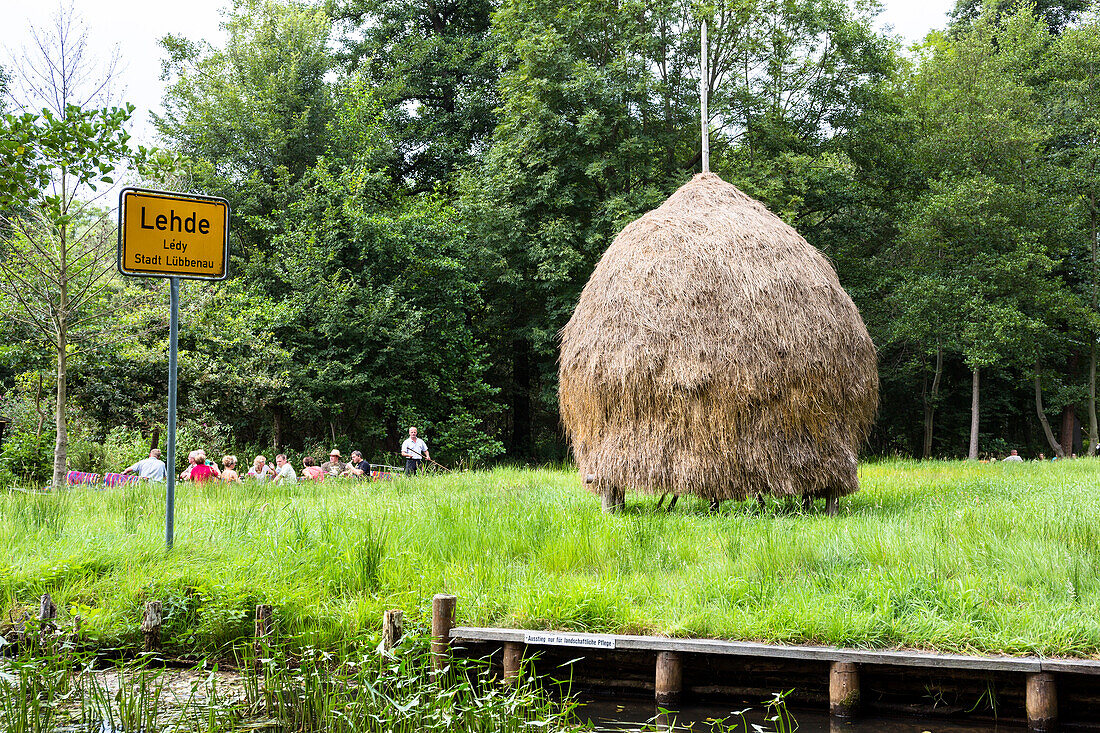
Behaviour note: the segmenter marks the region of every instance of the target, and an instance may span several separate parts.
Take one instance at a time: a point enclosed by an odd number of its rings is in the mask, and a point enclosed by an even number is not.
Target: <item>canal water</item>
[[[624,733],[635,731],[670,731],[685,730],[708,731],[713,720],[726,719],[728,724],[741,721],[738,709],[725,706],[687,706],[673,715],[660,715],[654,706],[635,701],[621,703],[605,700],[587,700],[577,713],[582,720],[587,717],[598,731]],[[1023,724],[947,722],[939,719],[864,717],[848,722],[831,721],[828,715],[819,711],[791,708],[790,713],[798,727],[785,729],[806,733],[1025,733],[1027,729]],[[777,725],[766,720],[762,706],[756,706],[744,714],[748,733],[763,733],[777,730]]]

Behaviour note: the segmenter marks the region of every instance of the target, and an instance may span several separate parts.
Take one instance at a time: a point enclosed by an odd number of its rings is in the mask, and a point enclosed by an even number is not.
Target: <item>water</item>
[[[707,721],[725,718],[729,724],[740,720],[739,709],[727,706],[705,705],[684,706],[671,721],[669,716],[659,716],[655,706],[637,701],[619,702],[611,700],[587,700],[578,712],[579,717],[589,719],[598,731],[616,732],[670,730],[687,730],[692,723],[696,731],[708,731]],[[832,721],[827,714],[814,710],[789,708],[800,733],[1024,733],[1027,726],[999,723],[946,721],[939,719],[864,717],[848,722]],[[744,715],[751,733],[758,731],[752,725],[759,725],[761,731],[774,731],[776,726],[765,721],[764,705],[758,705]]]

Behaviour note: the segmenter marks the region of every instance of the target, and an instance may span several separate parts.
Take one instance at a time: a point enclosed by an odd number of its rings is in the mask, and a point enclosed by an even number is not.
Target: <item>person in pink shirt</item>
[[[316,465],[316,460],[312,457],[307,456],[303,460],[303,477],[316,481],[322,481],[324,478],[324,472],[321,467]]]

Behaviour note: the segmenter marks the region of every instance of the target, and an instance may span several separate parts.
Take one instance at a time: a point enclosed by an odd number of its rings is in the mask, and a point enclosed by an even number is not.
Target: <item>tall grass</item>
[[[703,502],[684,498],[671,513],[656,509],[656,498],[629,496],[625,514],[605,516],[574,475],[563,471],[504,469],[380,483],[332,482],[286,486],[179,486],[175,548],[163,551],[163,487],[150,486],[102,491],[80,489],[49,495],[0,495],[0,617],[17,614],[47,589],[62,608],[61,621],[79,612],[88,642],[100,646],[137,645],[141,609],[150,597],[165,602],[165,640],[174,651],[218,652],[251,633],[252,609],[260,601],[276,605],[280,639],[296,647],[333,647],[379,624],[383,609],[403,608],[412,624],[423,620],[435,592],[458,594],[458,623],[678,635],[859,646],[1080,656],[1100,654],[1100,499],[1095,488],[1100,460],[1021,465],[894,461],[863,466],[861,492],[843,500],[840,517],[802,513],[793,503],[727,504],[714,516]]]
[[[227,733],[252,730],[292,733],[448,733],[592,730],[567,690],[559,695],[536,683],[526,667],[509,685],[492,675],[487,660],[456,659],[442,672],[433,668],[427,635],[414,632],[384,654],[362,638],[349,649],[333,652],[310,648],[289,655],[285,647],[265,648],[259,658],[253,657],[249,646],[238,647],[242,675],[195,669],[189,676],[190,692],[180,689],[178,673],[170,692],[168,670],[150,665],[146,659],[99,671],[90,655],[74,654],[71,649],[24,647],[14,659],[0,659],[0,729],[13,733]],[[720,733],[786,733],[798,728],[780,693],[764,705],[764,726],[749,723],[745,711],[689,728]],[[644,730],[678,730],[675,712],[661,710]]]
[[[139,662],[96,671],[90,658],[80,661],[67,653],[26,653],[13,660],[0,659],[0,729],[14,733],[55,733],[61,729],[75,733],[228,733],[245,729],[303,733],[428,733],[432,732],[558,730],[577,728],[572,700],[555,700],[528,677],[508,687],[491,677],[486,661],[460,660],[440,674],[433,671],[426,637],[412,636],[386,655],[367,650],[336,654],[310,649],[293,658],[281,650],[270,650],[259,671],[247,673],[241,694],[233,679],[216,672],[192,675],[190,695],[168,694],[166,670]],[[252,659],[244,668],[253,671]]]

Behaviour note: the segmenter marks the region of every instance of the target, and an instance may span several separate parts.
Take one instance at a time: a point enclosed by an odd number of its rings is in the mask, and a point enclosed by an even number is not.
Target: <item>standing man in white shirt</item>
[[[121,473],[124,475],[134,472],[142,479],[157,481],[165,481],[167,473],[166,464],[160,458],[162,452],[158,449],[152,449],[147,458],[140,461],[125,469]]]
[[[409,427],[409,438],[404,441],[401,453],[406,459],[405,470],[405,474],[411,476],[416,474],[421,464],[422,460],[431,460],[426,443],[422,440],[418,438],[418,431],[416,427]]]

